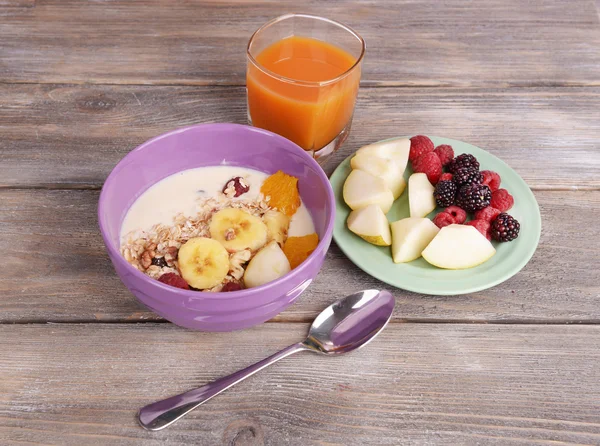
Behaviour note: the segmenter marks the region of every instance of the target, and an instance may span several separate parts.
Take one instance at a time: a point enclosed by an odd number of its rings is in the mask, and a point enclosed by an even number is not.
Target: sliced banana
[[[230,252],[237,252],[245,249],[256,250],[267,244],[267,227],[260,218],[252,215],[247,212],[240,209],[230,208],[226,208],[214,214],[209,225],[209,229],[211,238],[219,242]]]
[[[199,289],[204,289],[211,288],[221,283],[228,273],[229,269],[229,254],[222,244],[215,240],[203,237],[196,237],[189,240],[179,248],[178,257],[178,264],[182,277],[193,287]]]
[[[275,240],[282,247],[287,237],[290,221],[290,217],[276,210],[268,210],[263,216],[263,220],[267,228],[268,241]]]

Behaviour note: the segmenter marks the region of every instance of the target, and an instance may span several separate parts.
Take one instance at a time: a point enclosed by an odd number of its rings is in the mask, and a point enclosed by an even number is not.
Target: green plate
[[[452,146],[456,155],[469,152],[479,160],[482,170],[491,170],[499,173],[502,179],[501,187],[507,189],[514,197],[515,203],[509,213],[521,223],[519,238],[509,243],[493,242],[497,252],[490,260],[474,268],[462,270],[448,270],[440,269],[429,264],[422,258],[403,264],[396,264],[392,261],[390,247],[378,247],[368,243],[347,229],[345,222],[351,210],[343,201],[342,192],[344,182],[351,170],[349,157],[341,163],[332,175],[330,180],[336,197],[336,218],[333,236],[338,246],[353,263],[370,275],[388,284],[405,290],[434,295],[453,295],[469,293],[489,288],[503,282],[513,276],[525,266],[537,248],[541,231],[541,219],[538,205],[532,192],[522,178],[504,162],[480,148],[460,141],[438,137],[430,137],[435,145],[448,144]],[[396,200],[387,216],[390,223],[409,216],[408,189]],[[413,173],[409,165],[404,175],[406,180]],[[427,217],[432,218],[441,209],[437,209]]]

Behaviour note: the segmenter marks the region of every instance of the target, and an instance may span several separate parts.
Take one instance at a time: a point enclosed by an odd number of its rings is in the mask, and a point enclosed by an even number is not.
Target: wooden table
[[[279,2],[251,0],[199,2],[142,1],[0,0],[0,423],[0,445],[169,444],[226,445],[269,444],[481,444],[564,443],[600,444],[600,211],[600,25],[598,0],[375,1]],[[354,267],[333,244],[321,274],[296,304],[273,320],[255,328],[236,333],[200,333],[178,328],[139,306],[115,275],[101,241],[95,216],[100,186],[113,166],[133,147],[167,130],[200,122],[245,122],[244,53],[249,34],[268,19],[295,9],[346,21],[366,38],[368,49],[352,135],[328,167],[328,172],[358,146],[389,136],[423,133],[465,140],[486,149],[508,162],[531,186],[540,205],[543,222],[542,240],[532,260],[517,276],[490,290],[463,296],[426,296],[395,290],[397,306],[393,321],[379,339],[360,352],[335,359],[305,355],[291,357],[223,394],[166,431],[151,434],[138,427],[133,416],[139,406],[204,383],[241,368],[303,337],[312,318],[335,298],[360,289],[386,286]]]

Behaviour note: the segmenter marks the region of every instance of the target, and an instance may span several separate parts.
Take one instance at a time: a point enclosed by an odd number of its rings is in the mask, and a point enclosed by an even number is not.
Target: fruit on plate
[[[268,241],[275,240],[282,247],[286,239],[290,223],[290,217],[283,213],[273,209],[272,209],[263,214],[263,220],[267,228],[267,237]]]
[[[495,254],[496,250],[487,238],[483,235],[473,226],[453,224],[442,228],[428,246],[423,250],[422,255],[425,260],[429,263],[440,268],[449,269],[465,269],[477,266],[488,260]]]
[[[289,261],[277,242],[273,240],[261,249],[250,261],[246,269],[244,276],[244,283],[248,288],[262,285],[272,281],[288,273],[291,269]]]
[[[390,230],[390,226],[386,216],[378,205],[373,204],[359,209],[351,211],[348,217],[347,222],[348,229],[368,242],[378,246],[390,246],[392,241]]]
[[[428,179],[426,173],[415,173],[410,176],[408,183],[409,199],[410,217],[424,217],[436,208],[436,204],[434,196],[434,188]]]
[[[380,178],[361,170],[352,170],[345,182],[343,188],[343,198],[347,205],[353,210],[373,204],[379,205],[385,214],[390,210],[394,200],[393,194],[386,184],[384,180]]]
[[[384,180],[387,186],[392,192],[394,200],[398,198],[403,192],[406,186],[406,181],[404,180],[403,173],[406,166],[406,162],[402,167],[395,159],[388,159],[377,156],[368,152],[362,152],[351,158],[351,165],[352,169],[356,169],[364,171],[380,178]]]
[[[182,276],[188,284],[197,289],[208,289],[220,284],[229,272],[229,255],[226,249],[220,242],[210,238],[202,237],[196,237],[190,239],[180,247],[178,254],[178,265]]]
[[[401,176],[406,168],[411,147],[411,142],[409,139],[402,138],[376,143],[362,147],[357,151],[356,156],[366,154],[394,161],[398,169],[398,175]]]
[[[268,236],[267,226],[260,218],[240,209],[232,208],[226,208],[217,212],[213,215],[209,225],[209,229],[211,238],[219,242],[230,252],[234,252],[247,249],[256,250],[260,248],[266,244]]]
[[[392,255],[394,263],[403,263],[412,261],[420,257],[422,252],[436,236],[440,230],[432,221],[426,218],[421,218],[412,217],[399,220],[391,224],[392,240]]]

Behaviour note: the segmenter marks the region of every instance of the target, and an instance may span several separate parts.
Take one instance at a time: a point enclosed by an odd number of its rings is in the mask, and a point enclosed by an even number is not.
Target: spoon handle
[[[201,387],[148,405],[139,410],[138,419],[141,426],[148,430],[155,431],[160,430],[170,425],[213,397],[275,362],[299,351],[312,350],[301,342],[290,346],[275,354],[229,376],[223,377]]]

